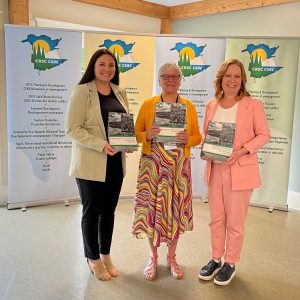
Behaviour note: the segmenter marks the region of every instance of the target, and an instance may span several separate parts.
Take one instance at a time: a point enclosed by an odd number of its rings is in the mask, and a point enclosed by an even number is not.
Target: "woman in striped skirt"
[[[157,269],[157,249],[163,241],[168,245],[167,263],[170,268],[172,276],[180,280],[183,276],[182,268],[178,265],[175,257],[177,244],[180,234],[193,229],[192,194],[190,148],[199,144],[201,141],[196,110],[192,102],[178,95],[178,89],[181,83],[182,75],[181,69],[174,63],[165,63],[159,70],[158,80],[162,90],[161,94],[145,101],[142,105],[137,118],[135,126],[136,135],[138,143],[142,143],[142,148],[134,209],[134,219],[132,233],[136,238],[147,238],[150,254],[149,262],[144,271],[144,277],[148,280],[152,280],[156,277]],[[156,102],[177,103],[185,105],[185,129],[180,131],[176,134],[177,144],[171,147],[168,143],[155,142],[155,138],[161,131],[159,126],[154,124]]]

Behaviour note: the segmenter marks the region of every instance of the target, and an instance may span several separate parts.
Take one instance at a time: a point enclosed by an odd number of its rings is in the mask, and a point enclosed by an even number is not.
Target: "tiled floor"
[[[237,275],[228,287],[219,287],[210,282],[200,282],[197,277],[198,269],[210,259],[209,231],[208,226],[209,216],[207,203],[194,202],[194,231],[184,234],[179,242],[177,257],[180,264],[184,267],[185,277],[181,280],[172,279],[165,264],[166,248],[164,244],[159,250],[159,269],[158,278],[151,283],[143,279],[142,273],[147,260],[146,240],[137,240],[130,236],[132,217],[132,201],[122,200],[118,205],[112,251],[112,256],[121,273],[120,277],[108,282],[97,281],[90,273],[82,254],[80,223],[81,208],[79,203],[74,203],[67,207],[60,205],[45,206],[30,208],[25,212],[0,208],[0,300],[39,300],[99,299],[103,300],[128,299],[132,300],[139,299],[145,300],[162,299],[231,299],[248,300],[300,299],[300,212],[288,212],[276,211],[269,213],[264,208],[250,207],[246,230],[246,238],[241,261],[237,266]]]

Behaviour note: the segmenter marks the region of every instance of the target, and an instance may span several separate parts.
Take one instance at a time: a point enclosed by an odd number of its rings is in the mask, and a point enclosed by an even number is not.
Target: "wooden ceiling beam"
[[[254,0],[250,1],[244,0],[204,0],[198,2],[187,4],[174,6],[170,8],[170,12],[169,19],[173,20],[178,19],[188,18],[207,15],[223,13],[233,11],[248,9],[253,8],[257,8],[266,6],[283,4],[295,2],[299,2],[299,0]]]
[[[28,0],[9,0],[8,3],[9,22],[10,24],[21,25],[29,25],[29,7]]]
[[[163,19],[168,19],[169,17],[170,8],[166,6],[156,4],[145,1],[139,0],[72,0],[74,1],[83,3],[88,4],[96,5],[112,9],[124,11],[128,12],[142,15],[152,17]]]
[[[233,11],[262,7],[266,6],[283,4],[295,2],[299,2],[299,0],[205,0],[192,3],[169,7],[140,0],[72,0],[78,2],[95,5],[142,15],[152,17],[163,19],[169,19],[173,20],[178,19],[189,18],[197,16],[201,16],[222,13]]]
[[[173,29],[173,24],[172,20],[168,19],[161,19],[161,24],[160,33],[163,34],[171,34]]]

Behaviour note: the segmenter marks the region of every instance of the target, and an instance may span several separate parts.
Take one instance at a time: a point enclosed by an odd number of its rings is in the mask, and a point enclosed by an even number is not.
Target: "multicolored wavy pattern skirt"
[[[140,161],[136,195],[134,209],[134,218],[132,234],[137,238],[153,238],[153,246],[160,246],[160,242],[166,242],[169,247],[173,239],[178,239],[180,234],[193,229],[192,195],[191,176],[191,165],[190,158],[184,157],[184,148],[180,148],[166,151],[160,143],[152,143],[151,150],[151,155],[142,154]]]

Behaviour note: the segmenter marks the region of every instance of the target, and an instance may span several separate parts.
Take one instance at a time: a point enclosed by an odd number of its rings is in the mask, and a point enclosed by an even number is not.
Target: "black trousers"
[[[106,181],[104,182],[94,181],[76,178],[82,205],[82,215],[81,224],[85,257],[91,259],[95,260],[100,258],[99,253],[104,254],[109,254],[110,252],[113,231],[114,225],[115,211],[118,201],[123,179],[121,156],[120,152],[113,156],[108,156],[106,172]]]

